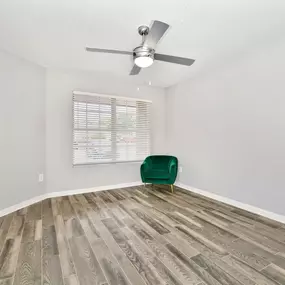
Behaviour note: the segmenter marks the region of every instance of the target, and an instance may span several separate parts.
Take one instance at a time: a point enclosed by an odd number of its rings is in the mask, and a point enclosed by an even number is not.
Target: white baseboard
[[[21,202],[17,204],[11,206],[0,210],[0,217],[4,216],[13,212],[29,206],[33,204],[41,201],[47,198],[46,195],[47,194],[43,194],[29,199]]]
[[[0,217],[4,216],[13,212],[29,206],[33,204],[44,200],[48,198],[58,197],[63,196],[74,195],[78,194],[94,192],[107,190],[123,188],[130,187],[138,186],[144,184],[140,181],[137,182],[125,183],[113,185],[100,186],[96,187],[81,189],[70,190],[64,191],[54,192],[43,194],[21,202],[15,205],[8,207],[4,209],[0,210]]]
[[[100,186],[91,188],[79,189],[63,191],[47,193],[42,195],[37,196],[1,210],[0,211],[0,217],[4,216],[13,212],[49,198],[87,193],[107,190],[138,186],[144,184],[140,181],[136,181],[138,182],[125,183],[113,185]],[[179,182],[178,181],[175,185],[184,189],[201,195],[230,205],[265,217],[285,224],[285,216],[278,214],[250,205],[228,198],[189,186]]]
[[[179,182],[175,183],[175,185],[179,187],[201,195],[224,203],[244,210],[251,212],[270,219],[280,222],[285,224],[285,216],[278,214],[250,205],[228,198],[209,192],[192,187]]]
[[[80,194],[94,192],[108,190],[123,188],[138,186],[144,184],[140,181],[136,181],[138,182],[125,183],[112,185],[93,187],[91,188],[79,189],[71,190],[55,192],[47,193],[48,197],[46,198],[50,198],[64,196]]]

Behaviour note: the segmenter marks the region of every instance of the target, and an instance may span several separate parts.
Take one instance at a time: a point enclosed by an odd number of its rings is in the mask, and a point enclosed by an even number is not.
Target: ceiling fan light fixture
[[[134,63],[129,75],[138,75],[142,68],[150,67],[153,63],[155,59],[155,61],[165,62],[189,66],[193,64],[195,60],[187,58],[168,55],[156,53],[155,49],[157,45],[170,27],[168,24],[157,20],[154,20],[150,28],[147,26],[140,26],[138,29],[139,35],[142,36],[142,41],[140,45],[133,49],[133,51],[127,51],[108,49],[103,49],[94,47],[86,47],[87,52],[92,52],[114,54],[119,54],[123,55],[132,56]],[[181,22],[185,20],[182,18]],[[148,84],[151,85],[151,83]]]
[[[144,68],[148,67],[152,65],[154,60],[153,59],[152,57],[148,56],[138,56],[140,57],[136,57],[135,60],[134,59],[136,65],[142,68]]]

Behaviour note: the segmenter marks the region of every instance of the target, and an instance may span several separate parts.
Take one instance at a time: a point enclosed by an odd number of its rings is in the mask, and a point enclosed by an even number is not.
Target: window
[[[118,162],[141,161],[150,153],[150,112],[151,102],[135,99],[79,92],[75,91],[73,97],[73,165],[80,165]]]

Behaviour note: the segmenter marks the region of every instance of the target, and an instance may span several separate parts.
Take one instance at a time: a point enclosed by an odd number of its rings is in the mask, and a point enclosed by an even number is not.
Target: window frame
[[[131,101],[150,103],[150,109],[148,114],[148,118],[149,128],[147,129],[149,138],[149,152],[145,155],[150,155],[152,152],[152,140],[151,117],[151,109],[152,101],[139,98],[129,97],[125,97],[113,95],[104,94],[87,92],[77,91],[73,91],[72,102],[72,128],[73,132],[72,137],[72,163],[73,167],[95,166],[97,165],[108,164],[141,163],[144,159],[124,160],[115,160],[114,158],[117,153],[117,145],[116,140],[111,139],[111,144],[112,160],[106,161],[91,162],[77,163],[74,162],[74,143],[76,142],[74,133],[76,129],[74,125],[74,100],[74,95],[82,95],[98,97],[105,97],[111,99]],[[111,136],[116,136],[118,132],[117,126],[112,124],[114,124],[113,116],[117,117],[117,112],[116,110],[119,105],[111,103],[111,127],[108,131],[106,128],[106,132],[110,132]],[[138,133],[137,127],[134,132]],[[98,132],[103,131],[98,128]],[[132,131],[126,129],[125,131]],[[136,109],[137,111],[137,106]]]

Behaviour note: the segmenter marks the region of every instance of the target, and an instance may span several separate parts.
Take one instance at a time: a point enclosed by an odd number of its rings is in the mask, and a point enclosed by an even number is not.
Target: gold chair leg
[[[146,193],[147,189],[146,191],[146,183],[144,183],[143,193]]]
[[[171,189],[172,194],[174,191],[174,189],[173,184],[170,185]]]

